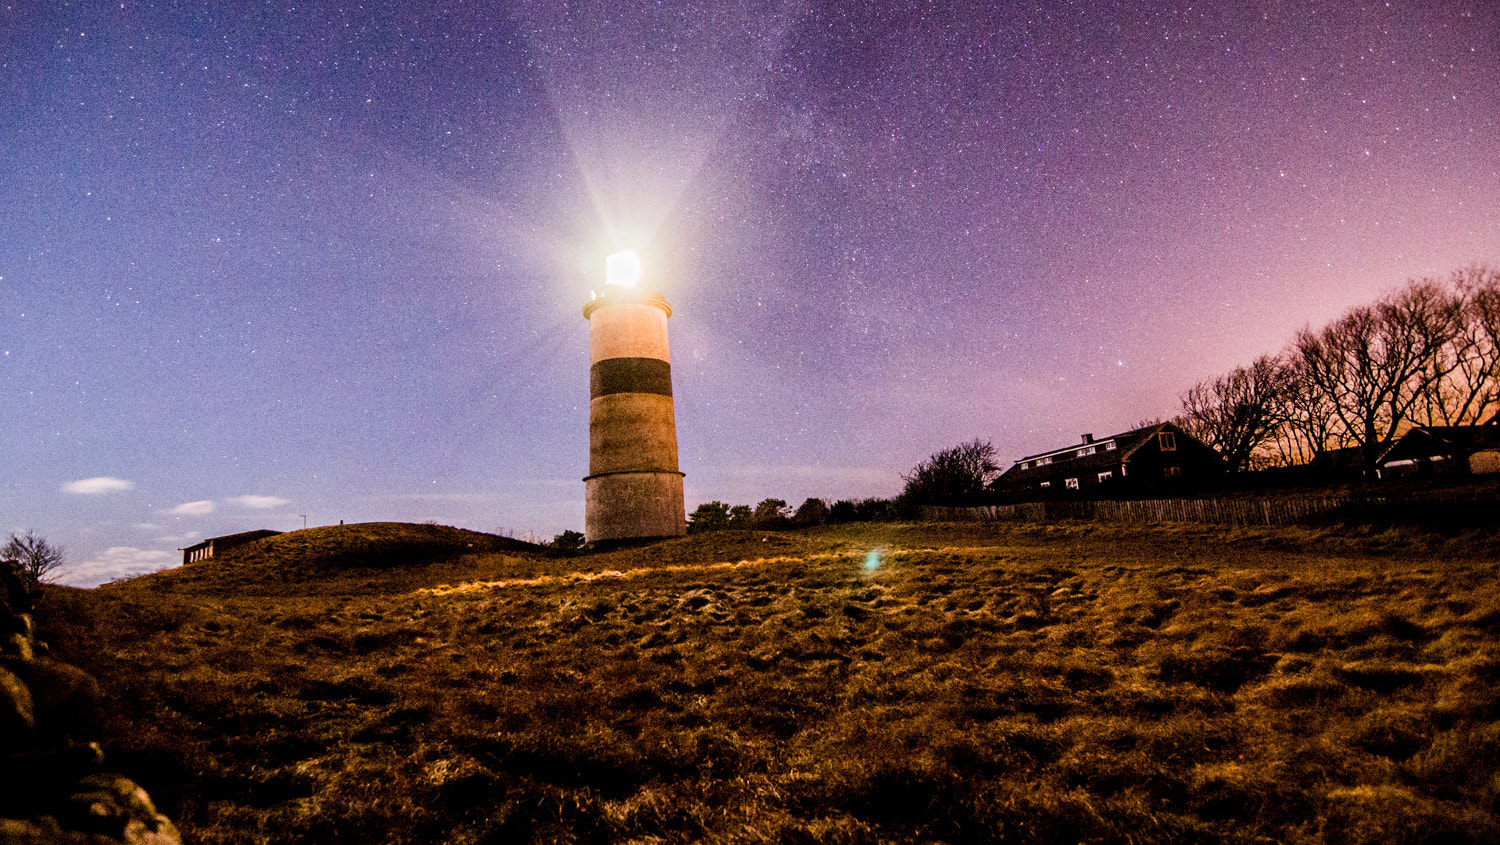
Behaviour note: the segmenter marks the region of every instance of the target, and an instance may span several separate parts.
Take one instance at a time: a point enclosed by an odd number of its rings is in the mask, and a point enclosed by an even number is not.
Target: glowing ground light
[[[878,569],[882,563],[883,550],[877,549],[871,549],[864,558],[864,569],[866,573],[871,573]]]
[[[634,287],[639,280],[641,272],[640,260],[636,254],[630,251],[622,251],[608,256],[606,260],[607,274],[605,283],[625,287]]]

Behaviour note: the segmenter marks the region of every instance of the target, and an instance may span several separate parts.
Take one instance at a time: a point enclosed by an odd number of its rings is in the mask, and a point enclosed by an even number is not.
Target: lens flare
[[[634,252],[628,251],[623,251],[609,255],[606,261],[607,270],[606,283],[623,287],[634,287],[640,279],[641,271],[640,260]]]
[[[864,569],[866,573],[871,573],[877,570],[882,565],[883,559],[883,550],[879,549],[871,549],[864,558]]]

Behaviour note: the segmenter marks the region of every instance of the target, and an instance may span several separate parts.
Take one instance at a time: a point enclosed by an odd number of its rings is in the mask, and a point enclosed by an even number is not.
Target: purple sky
[[[0,5],[0,529],[31,528],[67,548],[65,582],[83,585],[176,563],[180,546],[233,531],[377,520],[429,521],[545,539],[582,526],[587,440],[587,324],[579,311],[615,248],[634,247],[670,303],[678,432],[689,510],[704,501],[892,496],[918,460],[979,436],[1008,460],[1176,412],[1178,395],[1407,280],[1500,259],[1500,5],[1486,1],[1402,3],[649,3],[403,3],[111,2]]]

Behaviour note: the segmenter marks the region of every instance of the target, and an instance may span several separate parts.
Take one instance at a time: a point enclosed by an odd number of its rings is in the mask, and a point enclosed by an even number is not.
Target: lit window
[[[1029,469],[1031,465],[1027,462],[1022,462],[1020,466],[1021,470]]]
[[[1051,457],[1045,457],[1038,460],[1037,463],[1038,466],[1047,465],[1052,463]]]
[[[1168,466],[1163,468],[1163,475],[1167,478],[1178,478],[1181,474],[1181,468],[1177,466]]]
[[[1108,441],[1104,447],[1106,451],[1115,450],[1117,446],[1115,441]]]
[[[1040,483],[1040,488],[1048,488],[1052,485],[1050,481],[1045,481]]]
[[[1066,479],[1066,485],[1068,489],[1079,489],[1080,485],[1079,483],[1079,479],[1075,477]]]
[[[1078,455],[1081,457],[1096,454],[1096,447],[1090,446],[1079,450]]]
[[[1098,474],[1098,480],[1101,482],[1107,481],[1113,477],[1113,471],[1103,471]]]
[[[1163,431],[1158,433],[1159,446],[1162,451],[1174,451],[1176,448],[1174,432]]]

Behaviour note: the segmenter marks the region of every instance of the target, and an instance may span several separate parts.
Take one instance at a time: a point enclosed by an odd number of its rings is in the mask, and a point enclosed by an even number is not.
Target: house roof
[[[1182,436],[1188,436],[1172,423],[1159,423],[1107,437],[1086,441],[1020,458],[996,481],[996,485],[1007,486],[1013,483],[1025,483],[1033,479],[1049,478],[1062,473],[1074,472],[1085,473],[1102,471],[1127,461],[1159,432],[1166,430]],[[1080,456],[1079,451],[1094,447],[1094,453]],[[1039,465],[1035,462],[1049,458],[1050,462]],[[1109,449],[1109,443],[1114,443],[1115,449]]]
[[[278,535],[284,532],[267,529],[259,529],[251,531],[211,538],[207,538],[193,545],[185,548],[193,549],[213,543],[225,544],[225,541],[231,541],[226,545],[232,545]]]

